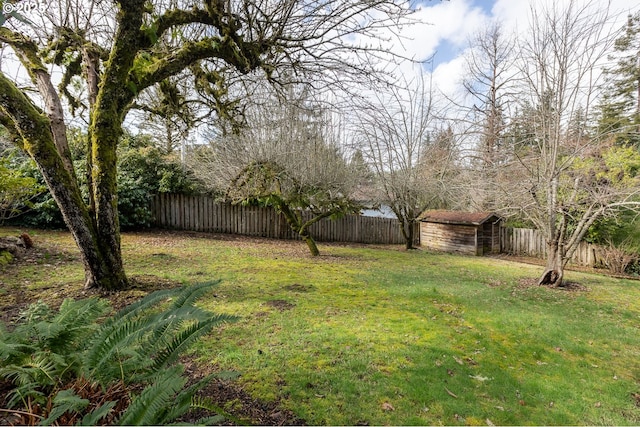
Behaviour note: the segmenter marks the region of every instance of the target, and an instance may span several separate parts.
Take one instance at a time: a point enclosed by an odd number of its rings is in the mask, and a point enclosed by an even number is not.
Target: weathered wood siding
[[[235,205],[216,202],[213,198],[204,196],[188,196],[177,194],[160,194],[154,198],[152,206],[155,226],[170,229],[235,234],[282,239],[300,239],[299,235],[291,230],[284,217],[271,208],[263,207]],[[369,217],[357,215],[349,215],[335,220],[324,219],[310,227],[310,232],[316,241],[333,242],[346,242],[380,244],[405,244],[397,219]],[[419,223],[414,230],[415,239],[414,244],[419,246]]]
[[[500,253],[500,221],[488,221],[479,226],[479,231],[482,237],[481,239],[482,243],[482,252],[477,255],[482,255],[495,254]]]
[[[426,222],[422,222],[421,226],[420,241],[422,246],[428,249],[440,251],[453,252],[476,255],[476,248],[477,238],[476,227],[471,225],[455,225]]]

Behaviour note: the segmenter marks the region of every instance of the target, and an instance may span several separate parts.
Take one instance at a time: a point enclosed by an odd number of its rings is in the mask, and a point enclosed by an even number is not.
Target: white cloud
[[[443,93],[453,96],[460,88],[460,84],[464,71],[464,51],[467,47],[467,39],[491,21],[499,22],[506,33],[512,32],[521,34],[527,31],[532,6],[550,5],[562,9],[571,2],[597,10],[607,4],[597,0],[588,1],[564,0],[494,0],[491,7],[486,7],[485,0],[440,1],[432,6],[428,3],[418,11],[418,15],[426,24],[411,29],[406,35],[414,40],[407,44],[407,50],[422,60],[436,52],[434,60],[436,65],[433,76],[435,83]],[[612,28],[617,29],[624,25],[627,14],[639,10],[638,6],[631,7],[629,0],[612,0],[610,9],[612,17]],[[487,11],[476,6],[483,3]]]
[[[397,52],[419,60],[425,60],[437,53],[443,51],[449,52],[463,47],[466,43],[466,35],[468,31],[480,27],[488,18],[480,8],[474,7],[471,0],[457,0],[452,1],[428,3],[420,6],[412,17],[422,24],[407,26],[402,33],[404,39]]]

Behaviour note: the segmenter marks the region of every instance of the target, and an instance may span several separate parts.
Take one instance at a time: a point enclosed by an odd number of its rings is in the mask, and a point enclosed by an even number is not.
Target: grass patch
[[[240,372],[243,387],[255,397],[280,401],[309,424],[449,424],[589,424],[639,425],[640,411],[634,393],[640,393],[640,282],[569,271],[567,279],[581,284],[581,289],[573,292],[527,285],[525,279],[538,277],[541,268],[502,260],[383,248],[321,245],[321,257],[308,257],[303,243],[250,239],[215,239],[197,234],[157,233],[127,233],[122,238],[127,274],[185,283],[223,278],[214,298],[202,303],[208,310],[241,316],[240,321],[215,331],[191,351],[201,364]],[[37,246],[49,248],[50,260],[21,269],[5,266],[1,271],[2,292],[21,286],[38,293],[61,286],[83,286],[82,269],[68,233],[29,231]],[[0,229],[0,234],[15,234],[15,230]]]

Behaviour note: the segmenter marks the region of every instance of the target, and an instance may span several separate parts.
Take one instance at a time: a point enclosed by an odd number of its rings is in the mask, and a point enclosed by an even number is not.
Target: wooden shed
[[[500,252],[500,236],[499,231],[502,219],[493,212],[467,212],[436,210],[429,210],[422,213],[419,218],[420,222],[420,241],[422,246],[428,249],[450,252],[454,252],[480,256]]]

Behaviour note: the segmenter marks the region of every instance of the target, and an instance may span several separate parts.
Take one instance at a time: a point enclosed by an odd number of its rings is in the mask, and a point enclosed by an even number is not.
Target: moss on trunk
[[[85,270],[86,287],[99,287],[111,290],[121,289],[128,284],[121,264],[119,268],[111,261],[114,257],[112,248],[102,242],[82,197],[77,182],[67,169],[54,144],[50,122],[13,83],[0,73],[0,108],[13,127],[13,132],[21,137],[21,147],[34,159],[62,213],[64,219],[80,250]]]

